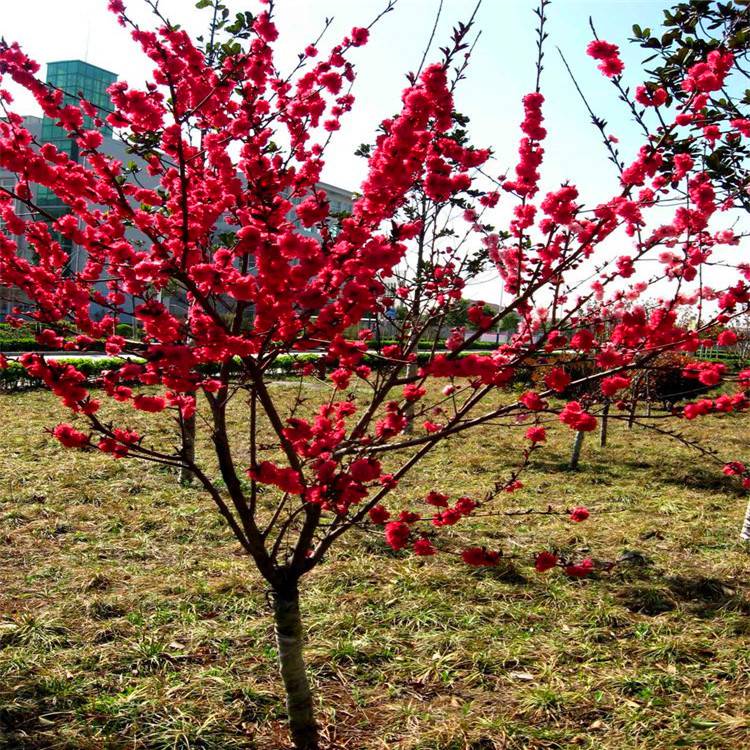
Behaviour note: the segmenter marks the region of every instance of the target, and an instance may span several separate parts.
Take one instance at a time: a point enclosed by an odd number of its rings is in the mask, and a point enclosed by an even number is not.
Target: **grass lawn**
[[[542,748],[614,750],[673,748],[739,748],[750,738],[750,554],[736,541],[746,502],[719,470],[680,444],[613,424],[606,450],[588,437],[578,473],[565,470],[572,434],[559,428],[524,477],[525,489],[500,501],[506,509],[589,506],[593,516],[582,524],[541,516],[481,519],[451,529],[455,546],[483,539],[517,556],[492,570],[471,570],[451,555],[422,559],[390,552],[377,535],[349,536],[304,583],[303,610],[308,640],[307,653],[324,731],[333,747],[354,750],[476,750]],[[50,394],[32,392],[0,396],[3,438],[0,447],[0,749],[189,748],[274,750],[286,746],[266,590],[207,498],[197,490],[180,489],[173,476],[157,466],[64,450],[42,430],[68,417]],[[403,501],[435,487],[477,496],[513,465],[521,435],[495,426],[450,442],[434,452],[397,491]],[[557,570],[542,576],[532,570],[530,553],[551,545],[606,561],[628,553],[630,561],[587,580],[569,580]],[[685,425],[685,432],[722,448],[728,458],[747,458],[749,416],[720,418]]]

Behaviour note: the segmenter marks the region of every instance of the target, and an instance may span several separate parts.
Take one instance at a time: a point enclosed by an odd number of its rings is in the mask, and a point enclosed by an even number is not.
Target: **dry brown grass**
[[[456,543],[484,537],[520,557],[495,570],[472,571],[450,556],[422,560],[389,552],[377,537],[350,537],[306,583],[303,604],[308,633],[308,656],[326,733],[335,747],[357,750],[490,750],[494,748],[585,748],[609,750],[740,747],[750,734],[750,556],[736,540],[745,502],[716,471],[679,445],[614,425],[609,448],[602,452],[589,440],[579,473],[565,470],[570,435],[561,432],[537,458],[521,492],[502,499],[505,508],[589,505],[593,517],[582,526],[544,517],[488,519],[454,531]],[[0,397],[3,431],[0,457],[0,748],[24,750],[35,748],[211,748],[282,748],[285,740],[265,589],[204,495],[179,488],[173,476],[157,467],[63,450],[42,431],[65,415],[50,395],[36,392]],[[460,493],[481,493],[517,456],[506,430],[490,428],[438,448],[398,490],[402,500],[436,486]],[[611,560],[629,551],[633,561],[583,582],[532,572],[529,552],[551,545]],[[691,424],[688,429],[736,457],[746,451],[749,417]]]

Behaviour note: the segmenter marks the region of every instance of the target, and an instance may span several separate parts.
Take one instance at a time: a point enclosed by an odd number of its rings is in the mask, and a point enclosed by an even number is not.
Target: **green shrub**
[[[39,350],[43,350],[46,348],[39,345],[33,337],[19,337],[13,338],[0,339],[0,352],[19,352]]]
[[[125,323],[120,323],[116,325],[115,330],[116,335],[126,338],[132,338],[133,334],[133,325]]]
[[[638,398],[649,400],[653,402],[661,402],[665,409],[670,409],[679,402],[693,400],[707,393],[711,389],[694,378],[688,378],[683,373],[685,367],[695,359],[683,353],[667,352],[658,356],[650,365],[647,378],[636,383],[635,390]]]
[[[311,363],[318,365],[318,373],[322,378],[331,367],[326,365],[322,356],[317,353],[298,353],[278,356],[267,370],[267,376],[295,376],[300,365]],[[43,385],[40,380],[29,377],[22,365],[16,361],[10,360],[6,369],[0,370],[0,390],[10,391],[41,387]],[[103,371],[119,367],[124,361],[120,358],[101,357],[92,359],[70,358],[60,358],[55,361],[66,364],[71,364],[79,371],[85,375],[88,381],[94,381]],[[362,363],[374,369],[382,367],[384,361],[375,354],[364,354]],[[205,378],[218,373],[218,364],[201,365],[199,371]],[[417,355],[417,365],[425,365],[430,359],[430,352],[420,351]],[[525,382],[528,375],[528,368],[520,367],[515,382]],[[243,369],[240,360],[235,358],[230,369],[234,372],[239,372]],[[470,353],[463,353],[459,356],[469,356]],[[489,356],[485,352],[477,356]]]
[[[30,377],[23,366],[18,361],[10,360],[5,368],[0,369],[0,390],[7,391],[25,390],[25,389],[42,387],[42,381],[36,378]],[[122,360],[118,358],[101,357],[92,359],[68,358],[61,358],[54,361],[58,363],[73,365],[77,370],[86,376],[87,380],[91,381],[100,376],[103,371],[118,367],[122,364]]]
[[[423,351],[432,351],[434,344],[436,351],[445,351],[445,340],[439,340],[435,346],[434,340],[424,340],[417,343],[417,349]],[[470,345],[470,350],[475,351],[493,351],[499,346],[495,342],[477,341]],[[368,343],[369,349],[378,350],[385,346],[398,343],[395,339],[381,339],[379,343],[375,339],[371,339]]]

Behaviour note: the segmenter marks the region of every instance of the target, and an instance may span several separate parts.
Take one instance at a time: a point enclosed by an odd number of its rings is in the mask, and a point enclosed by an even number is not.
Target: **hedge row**
[[[40,348],[35,339],[33,326],[24,326],[20,329],[11,327],[6,323],[0,323],[0,352],[9,352],[26,351],[33,349]]]
[[[6,323],[0,323],[0,342],[9,339],[14,339],[20,337],[33,337],[34,333],[33,327],[29,326],[24,326],[20,328],[15,328]]]
[[[20,352],[40,350],[44,350],[45,348],[37,343],[34,338],[20,337],[13,339],[4,339],[0,340],[0,352]]]
[[[5,323],[0,323],[0,352],[18,352],[59,350],[57,348],[39,344],[36,340],[36,331],[33,325],[24,325],[20,328],[15,328]],[[132,334],[131,325],[117,325],[117,335],[123,335],[129,338]],[[89,350],[99,352],[104,350],[104,341],[94,341]]]
[[[656,370],[650,377],[649,395],[655,400],[674,401],[696,396],[705,389],[693,380],[684,378],[682,371],[689,358],[683,355],[673,359],[666,356],[658,362]],[[23,366],[12,359],[4,369],[0,369],[0,391],[12,391],[40,387],[44,384],[38,379],[30,377]],[[300,364],[320,364],[320,375],[326,369],[320,355],[315,353],[279,355],[267,371],[268,375],[278,377],[294,375]],[[118,368],[124,361],[120,358],[101,357],[92,359],[62,358],[55,361],[65,364],[71,364],[91,381],[100,376],[103,371]],[[514,385],[543,387],[544,376],[555,363],[546,357],[547,363],[517,367],[513,381]],[[566,365],[574,378],[586,377],[590,370],[590,364],[583,362],[570,362]],[[374,369],[382,366],[383,360],[375,354],[370,353],[363,357],[362,363]],[[579,397],[589,389],[589,385],[572,389],[563,396],[570,398]],[[209,377],[218,371],[218,365],[208,365],[200,368],[204,377]],[[430,359],[430,352],[417,352],[417,363],[423,365]],[[239,373],[243,367],[237,358],[230,369]],[[556,359],[558,364],[565,360],[563,356]]]
[[[5,368],[0,369],[0,390],[10,391],[41,387],[43,383],[40,379],[29,376],[25,368],[18,361],[10,360]],[[80,372],[86,376],[87,380],[91,380],[99,376],[103,371],[119,367],[122,363],[122,359],[103,357],[93,359],[61,358],[54,361],[64,364],[71,364]]]
[[[42,387],[43,383],[40,379],[29,376],[25,368],[18,362],[14,360],[9,360],[6,367],[0,370],[0,391],[9,391],[22,390]],[[120,367],[123,363],[122,358],[106,357],[88,359],[74,358],[59,358],[54,362],[72,365],[90,381],[100,376],[102,372]],[[295,372],[295,362],[315,362],[319,359],[319,355],[313,354],[279,356],[271,369],[271,373],[278,375],[289,375]],[[201,367],[204,376],[209,376],[218,372],[218,365]],[[241,369],[238,359],[232,368],[236,372]]]
[[[33,336],[17,336],[14,338],[0,338],[0,352],[50,351],[50,347],[39,344]],[[497,348],[496,344],[488,342],[474,342],[471,346],[471,351],[492,351]],[[420,342],[417,349],[422,352],[428,352],[432,350],[433,346],[430,342]],[[378,345],[373,342],[368,342],[371,349],[378,351],[384,346],[394,342],[383,341]],[[89,349],[93,351],[99,351],[103,350],[103,342],[95,342]],[[443,345],[440,341],[436,351],[446,351]]]
[[[20,328],[16,328],[12,327],[6,323],[0,323],[0,352],[50,351],[52,347],[47,346],[37,343],[35,335],[35,328],[29,325],[25,325]],[[96,351],[102,351],[104,346],[103,342],[95,342],[91,348]]]
[[[427,340],[418,342],[417,349],[424,351],[430,351],[435,347],[437,351],[445,351],[445,340],[439,340],[436,346],[434,341]],[[498,346],[496,342],[482,341],[474,341],[470,347],[471,350],[494,351]],[[378,350],[385,346],[401,343],[393,339],[381,339],[379,342],[372,338],[368,343],[368,347],[374,350]]]
[[[10,391],[41,387],[43,385],[41,380],[30,377],[23,366],[16,361],[10,360],[5,368],[0,370],[0,390]],[[92,359],[62,358],[54,360],[59,363],[71,364],[90,381],[101,375],[103,371],[120,367],[123,359],[117,358],[101,357]],[[314,353],[283,355],[277,357],[268,371],[269,376],[286,376],[293,375],[300,364],[320,362],[321,355]],[[361,362],[374,369],[380,367],[384,361],[374,354],[366,354]],[[204,376],[209,376],[218,372],[218,364],[201,367],[201,371]],[[418,364],[425,364],[430,358],[429,352],[418,352],[417,357]],[[235,360],[231,370],[238,372],[242,369],[239,360]]]
[[[4,352],[9,353],[36,351],[60,351],[60,347],[52,347],[38,343],[35,338],[20,337],[13,339],[8,339],[0,341],[0,353]],[[102,352],[104,349],[104,342],[95,341],[84,351],[77,351],[74,353],[84,355],[88,352]]]

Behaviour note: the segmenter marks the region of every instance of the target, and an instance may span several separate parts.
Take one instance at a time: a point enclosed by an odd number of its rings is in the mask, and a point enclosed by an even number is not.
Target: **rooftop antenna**
[[[87,26],[85,48],[84,61],[88,63],[89,47],[91,28],[91,4],[89,1],[88,5],[87,20]]]

